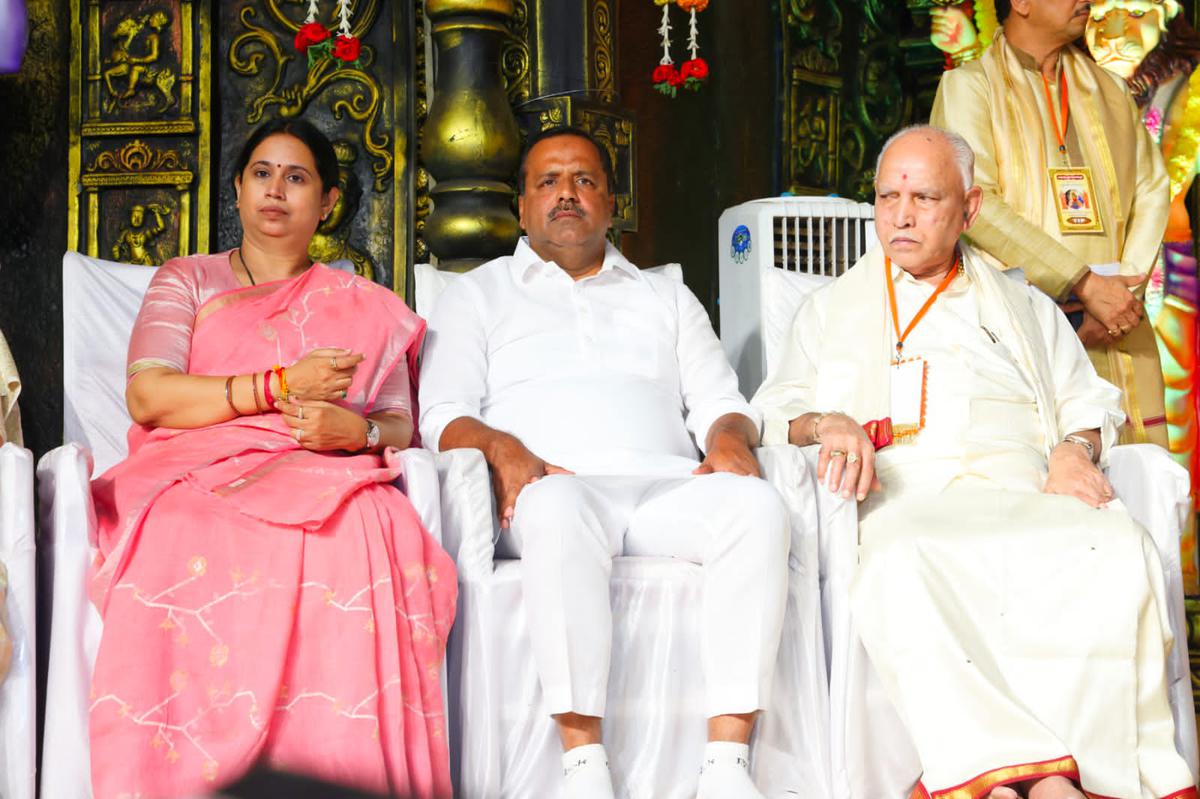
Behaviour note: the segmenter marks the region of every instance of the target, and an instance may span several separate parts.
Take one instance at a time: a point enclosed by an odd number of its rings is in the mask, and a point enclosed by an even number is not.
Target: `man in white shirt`
[[[885,688],[912,736],[924,771],[912,796],[1053,799],[1088,795],[1122,797],[1196,797],[1192,774],[1174,747],[1174,724],[1166,693],[1165,654],[1171,644],[1159,558],[1149,536],[1120,508],[1101,469],[1122,418],[1119,391],[1099,378],[1065,318],[1046,295],[997,271],[958,239],[979,214],[981,190],[973,184],[973,153],[963,138],[927,125],[901,132],[885,145],[876,171],[876,224],[880,245],[835,282],[813,293],[797,313],[783,358],[753,400],[764,413],[764,443],[821,444],[818,472],[825,484],[859,505],[860,563],[851,591],[854,622]]]
[[[512,256],[495,259],[454,281],[442,294],[430,321],[421,377],[421,433],[427,446],[441,450],[466,447],[482,450],[492,470],[501,528],[500,551],[520,557],[533,651],[547,709],[558,723],[564,749],[564,797],[611,797],[613,790],[601,739],[611,641],[609,578],[614,555],[674,556],[704,565],[703,651],[710,733],[699,786],[699,797],[761,797],[748,776],[748,742],[756,712],[766,706],[785,605],[788,525],[781,497],[759,475],[752,449],[758,442],[759,416],[743,399],[703,307],[681,282],[636,268],[605,240],[614,206],[612,169],[605,152],[588,133],[567,127],[531,139],[518,176],[520,222],[527,234]]]

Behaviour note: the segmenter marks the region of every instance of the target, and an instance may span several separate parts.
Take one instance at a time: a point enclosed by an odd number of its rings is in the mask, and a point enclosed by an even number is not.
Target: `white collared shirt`
[[[497,258],[452,281],[439,298],[429,321],[420,382],[420,429],[425,446],[437,451],[446,425],[465,416],[517,436],[537,457],[580,473],[635,474],[685,473],[695,466],[698,448],[703,449],[710,424],[727,413],[741,413],[760,425],[761,417],[738,392],[737,381],[702,306],[683,284],[665,275],[642,272],[609,244],[600,272],[576,281],[556,264],[543,262],[522,238],[513,255]]]

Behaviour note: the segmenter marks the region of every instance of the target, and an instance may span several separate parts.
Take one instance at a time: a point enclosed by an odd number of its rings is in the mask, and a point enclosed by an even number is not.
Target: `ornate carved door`
[[[908,4],[894,0],[786,0],[781,4],[783,83],[783,184],[791,192],[808,194],[833,192],[857,199],[871,198],[875,159],[886,137],[905,125],[927,120],[944,58],[928,41],[928,25],[922,10],[931,0],[909,0]]]

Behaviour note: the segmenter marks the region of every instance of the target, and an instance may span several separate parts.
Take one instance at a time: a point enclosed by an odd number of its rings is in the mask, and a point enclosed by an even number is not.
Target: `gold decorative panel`
[[[208,248],[208,226],[210,139],[209,115],[211,7],[207,0],[73,0],[72,7],[73,42],[70,81],[70,119],[68,247],[94,256],[144,264],[158,264],[176,255]]]

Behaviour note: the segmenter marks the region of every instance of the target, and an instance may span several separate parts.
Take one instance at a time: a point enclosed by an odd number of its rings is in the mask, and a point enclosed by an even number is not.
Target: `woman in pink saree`
[[[96,799],[125,796],[164,797],[207,792],[232,781],[254,766],[297,772],[361,789],[406,797],[447,797],[451,794],[446,733],[439,679],[445,643],[454,615],[457,583],[453,563],[424,529],[406,496],[391,484],[401,471],[393,450],[414,444],[415,362],[425,326],[390,290],[308,260],[307,243],[337,198],[335,154],[327,139],[308,122],[271,122],[256,131],[243,150],[234,180],[243,230],[242,246],[228,253],[175,259],[158,269],[144,300],[130,343],[127,400],[133,420],[129,457],[93,482],[100,548],[90,592],[105,622],[93,678],[90,724],[93,786]]]

